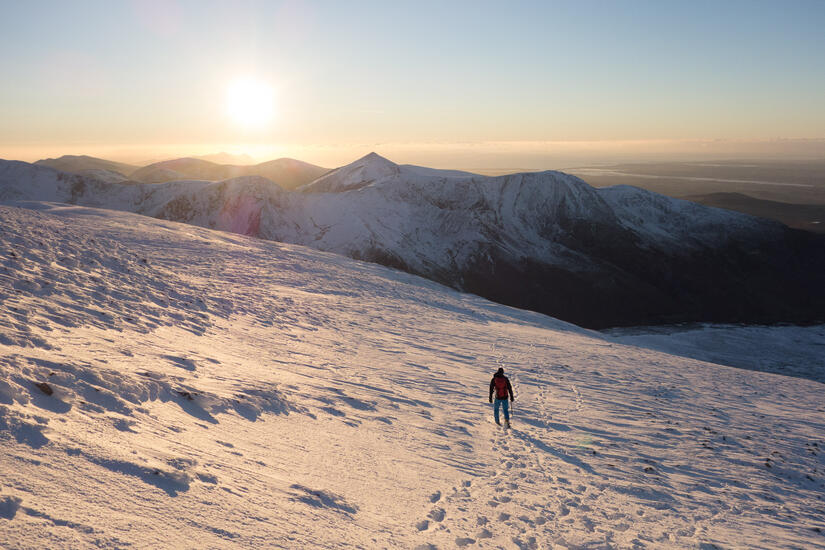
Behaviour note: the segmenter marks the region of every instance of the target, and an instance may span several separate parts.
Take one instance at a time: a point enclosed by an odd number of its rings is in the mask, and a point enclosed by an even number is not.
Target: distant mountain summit
[[[348,165],[335,169],[302,188],[301,191],[313,193],[340,192],[355,190],[400,174],[400,166],[375,153],[372,152]]]
[[[407,177],[463,178],[482,177],[472,173],[453,170],[442,170],[411,165],[398,165],[374,152],[372,152],[350,164],[333,170],[309,184],[302,187],[300,191],[310,193],[342,192],[359,189],[376,183],[382,184],[395,179]]]
[[[239,156],[225,153],[200,157],[187,157],[156,162],[146,166],[140,167],[94,157],[66,155],[56,159],[43,159],[33,163],[42,166],[47,166],[65,172],[88,176],[111,183],[134,181],[145,183],[165,183],[175,181],[195,180],[216,181],[245,176],[258,176],[266,178],[286,189],[294,189],[311,182],[330,170],[294,159],[282,158],[252,165],[240,164],[221,164],[208,159],[240,161],[253,160],[247,155]]]
[[[219,164],[198,158],[187,157],[154,163],[139,169],[130,175],[132,179],[146,183],[163,183],[182,180],[196,180],[219,181],[235,177],[250,176],[260,176],[271,180],[286,189],[293,189],[312,181],[328,171],[328,169],[293,159],[284,158],[249,166]]]
[[[35,164],[51,167],[66,172],[79,174],[91,171],[102,171],[118,173],[124,176],[128,176],[140,167],[122,163],[98,158],[84,155],[65,155],[54,159],[50,158],[36,161]]]
[[[191,179],[215,181],[234,176],[230,167],[205,160],[191,157],[186,157],[153,163],[136,170],[132,175],[134,180],[146,183],[163,183],[171,181]]]
[[[219,181],[174,181],[160,186],[110,183],[22,163],[0,162],[0,200],[47,200],[118,209],[320,249],[401,269],[499,302],[547,314],[588,327],[703,321],[732,322],[806,322],[822,319],[825,308],[825,286],[820,283],[825,267],[825,238],[792,230],[778,223],[676,199],[628,186],[595,189],[576,177],[552,171],[492,177],[396,164],[372,153],[290,192],[261,177],[242,177]],[[165,165],[174,170],[193,159]]]

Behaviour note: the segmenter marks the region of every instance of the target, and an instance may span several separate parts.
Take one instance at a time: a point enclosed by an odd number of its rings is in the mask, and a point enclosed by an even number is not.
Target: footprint
[[[459,537],[455,539],[455,541],[456,546],[463,547],[476,543],[475,539],[474,539],[467,537]]]
[[[533,526],[535,526],[533,522],[530,518],[525,515],[522,515],[518,517],[519,520],[528,525]]]
[[[440,508],[434,508],[428,515],[429,518],[437,522],[440,522],[444,520],[446,513],[444,509]]]
[[[488,529],[484,528],[476,535],[478,539],[483,539],[492,538],[492,533]]]
[[[435,503],[439,501],[440,500],[442,495],[440,491],[436,491],[436,492],[432,494],[429,498],[431,503]]]
[[[425,531],[429,526],[429,521],[427,520],[424,520],[417,522],[415,526],[418,531]]]
[[[479,516],[476,521],[476,524],[480,526],[482,525],[486,525],[488,522],[488,518],[485,516]]]
[[[581,522],[585,529],[589,532],[594,532],[595,528],[595,524],[589,517],[585,516],[581,518]]]

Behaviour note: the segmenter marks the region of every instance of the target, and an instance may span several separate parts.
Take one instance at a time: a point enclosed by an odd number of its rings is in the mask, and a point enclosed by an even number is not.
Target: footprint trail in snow
[[[819,382],[729,368],[639,347],[544,316],[501,306],[404,273],[317,251],[117,212],[43,204],[38,212],[0,206],[0,546],[9,548],[158,547],[261,548],[713,548],[823,548],[825,452],[822,388]],[[513,431],[495,427],[486,397],[491,375],[502,366],[514,384]]]

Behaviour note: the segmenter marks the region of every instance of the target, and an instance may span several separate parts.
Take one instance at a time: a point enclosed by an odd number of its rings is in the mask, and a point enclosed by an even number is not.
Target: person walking
[[[509,409],[509,402],[515,401],[512,386],[509,380],[504,374],[504,368],[499,368],[492,378],[489,388],[489,401],[493,404],[493,397],[495,392],[494,416],[496,424],[501,425],[500,421],[499,410],[503,407],[505,427],[510,428]]]

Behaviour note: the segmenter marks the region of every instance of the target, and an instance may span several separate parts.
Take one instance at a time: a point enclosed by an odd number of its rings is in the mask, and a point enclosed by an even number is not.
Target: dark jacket
[[[511,401],[514,400],[514,396],[512,387],[510,382],[508,378],[503,374],[496,373],[491,380],[489,390],[489,400],[492,401],[496,388],[496,378],[503,378],[506,383],[506,387]],[[496,396],[497,400],[498,398],[497,394]],[[506,396],[503,398],[506,399]]]

